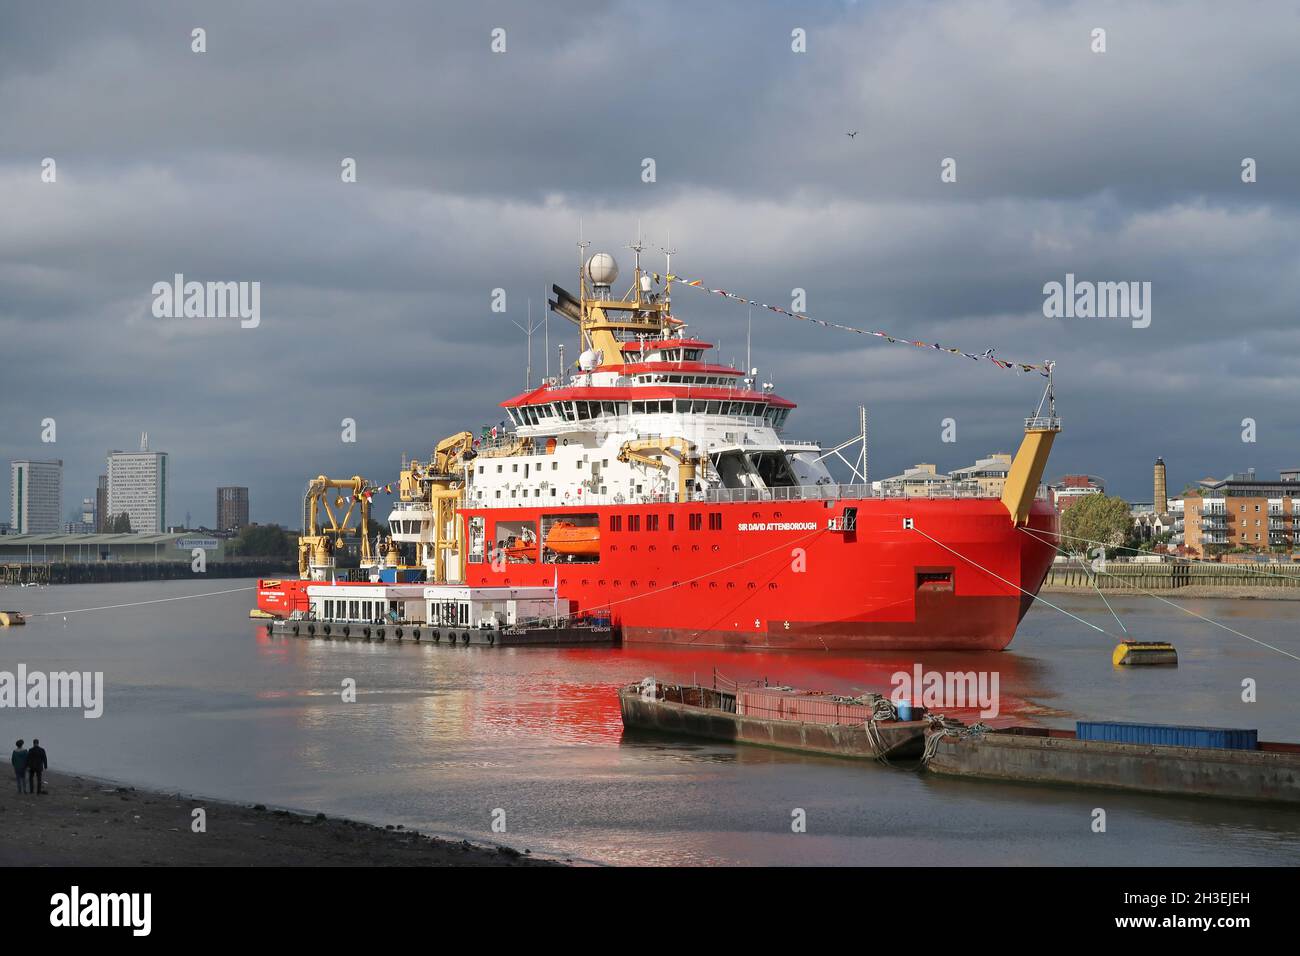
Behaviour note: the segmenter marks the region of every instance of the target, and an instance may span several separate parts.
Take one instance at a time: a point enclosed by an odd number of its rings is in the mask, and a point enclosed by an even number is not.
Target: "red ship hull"
[[[483,517],[488,542],[497,540],[497,520],[517,534],[520,523],[550,517],[599,516],[600,557],[594,562],[527,563],[471,562],[465,566],[470,586],[554,586],[583,613],[607,609],[625,642],[705,647],[838,650],[1001,650],[1009,644],[1051,566],[1056,549],[1042,541],[1056,531],[1057,516],[1047,501],[1035,501],[1029,519],[1035,535],[1013,527],[1005,507],[996,499],[883,498],[858,500],[672,504],[554,508],[464,509],[461,518]],[[306,581],[261,582],[258,607],[281,616],[306,605]],[[854,530],[833,530],[827,525],[848,507],[857,509]],[[614,531],[611,516],[623,517]]]
[[[558,509],[465,510],[465,516],[483,516],[492,542],[494,520],[517,523],[563,512],[600,515],[601,555],[596,563],[466,565],[468,584],[479,586],[555,585],[584,612],[607,608],[626,642],[761,648],[971,650],[1005,649],[1050,569],[1056,549],[1013,525],[1004,506],[996,499],[887,499],[652,505]],[[1029,520],[1038,535],[1056,531],[1056,513],[1046,501],[1037,501]],[[840,517],[845,507],[857,508],[855,531],[828,530],[828,519]],[[629,530],[629,516],[640,516],[639,528],[646,529],[649,515],[658,515],[657,531]],[[620,531],[610,531],[609,515],[623,515]],[[691,515],[699,515],[699,530],[692,530]]]

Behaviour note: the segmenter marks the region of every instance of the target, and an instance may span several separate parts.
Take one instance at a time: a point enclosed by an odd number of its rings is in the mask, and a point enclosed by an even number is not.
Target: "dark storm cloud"
[[[539,313],[550,281],[573,284],[577,225],[627,267],[638,219],[655,246],[672,234],[678,271],[787,306],[794,287],[806,288],[812,315],[1027,360],[1057,359],[1066,429],[1050,468],[1101,473],[1131,497],[1149,497],[1149,461],[1163,453],[1173,484],[1252,465],[1266,472],[1294,464],[1297,267],[1297,15],[1289,5],[1252,5],[1249,17],[1210,5],[910,4],[905,5],[397,4],[271,4],[50,4],[12,9],[0,31],[0,335],[7,344],[0,454],[65,458],[65,507],[92,492],[105,449],[133,447],[141,430],[173,456],[173,520],[211,521],[215,485],[249,483],[255,519],[293,522],[303,479],[322,471],[392,478],[402,453],[421,454],[442,434],[499,419],[495,403],[523,385],[524,340],[506,318],[487,310],[492,288],[507,289],[511,319]],[[920,459],[949,468],[1015,445],[1019,418],[1038,401],[1039,379],[754,313],[754,360],[800,407],[790,434],[835,441],[853,429],[856,401],[872,409],[872,473],[880,478]],[[152,318],[150,287],[180,271],[188,278],[262,282],[262,326]],[[1069,271],[1084,279],[1152,281],[1154,322],[1043,318],[1041,286]],[[682,288],[677,310],[728,359],[745,360],[746,309]],[[38,443],[40,418],[58,418],[58,447]],[[1259,445],[1239,442],[1242,417],[1259,420]],[[1240,183],[1241,157],[1259,160],[1260,183]],[[339,183],[342,157],[358,159],[359,183]],[[358,420],[358,445],[338,441],[343,416]],[[939,160],[957,158],[958,183],[939,183]],[[1108,29],[1108,53],[1088,52],[1092,27]],[[958,445],[939,443],[940,421],[958,419]],[[39,182],[40,160],[58,160],[58,185]],[[489,30],[506,28],[508,53],[489,53]],[[208,30],[208,53],[189,52],[192,27]],[[808,30],[808,54],[790,52],[792,28]],[[658,183],[640,182],[642,158],[656,159]],[[552,345],[571,333],[558,319],[550,324]]]

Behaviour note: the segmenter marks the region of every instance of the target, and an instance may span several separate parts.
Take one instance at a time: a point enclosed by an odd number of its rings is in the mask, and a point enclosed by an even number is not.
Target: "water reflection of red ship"
[[[918,661],[917,655],[813,655],[797,652],[730,652],[707,648],[695,650],[627,646],[614,652],[584,648],[557,650],[552,660],[562,665],[538,683],[509,696],[481,698],[466,719],[476,727],[510,735],[541,735],[591,743],[618,741],[622,731],[618,699],[610,687],[651,675],[660,679],[711,684],[716,669],[721,681],[764,682],[851,696],[871,691],[889,695],[895,673],[911,674]],[[1039,692],[1041,667],[1036,660],[1005,652],[933,654],[918,660],[926,670],[948,673],[995,672],[999,675],[999,713],[1039,718],[1053,713],[1030,699]],[[593,683],[568,683],[559,673],[592,673],[602,675]],[[978,708],[941,708],[958,717],[973,716]]]

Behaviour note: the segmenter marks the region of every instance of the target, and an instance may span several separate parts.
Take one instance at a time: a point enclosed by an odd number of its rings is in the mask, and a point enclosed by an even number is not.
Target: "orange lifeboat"
[[[503,549],[508,560],[536,563],[538,556],[537,543],[535,539],[519,538],[511,538]]]
[[[599,553],[599,528],[595,526],[579,526],[567,521],[558,521],[549,530],[546,537],[546,548],[557,554],[578,557],[597,557]]]

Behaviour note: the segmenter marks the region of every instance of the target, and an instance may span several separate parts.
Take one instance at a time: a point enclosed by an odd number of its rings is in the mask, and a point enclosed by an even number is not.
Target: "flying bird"
[[[859,131],[851,131],[846,133],[847,137],[853,138],[857,136]]]

